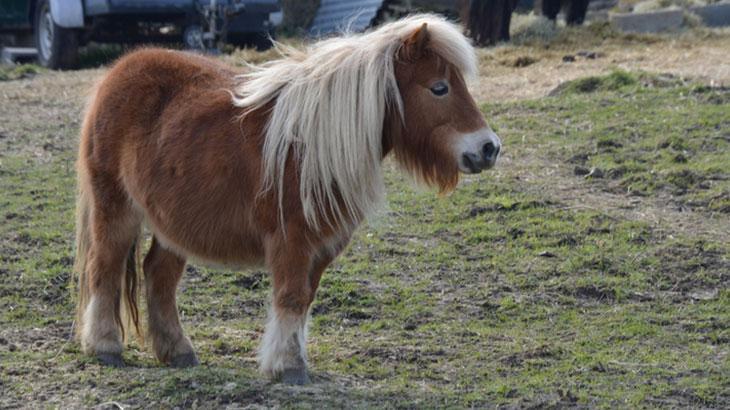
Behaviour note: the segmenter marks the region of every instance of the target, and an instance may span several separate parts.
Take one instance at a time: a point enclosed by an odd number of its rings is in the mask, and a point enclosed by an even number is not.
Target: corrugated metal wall
[[[348,28],[352,31],[362,31],[369,27],[377,15],[385,0],[321,0],[320,6],[309,30],[311,35],[316,36],[322,36],[342,31]]]

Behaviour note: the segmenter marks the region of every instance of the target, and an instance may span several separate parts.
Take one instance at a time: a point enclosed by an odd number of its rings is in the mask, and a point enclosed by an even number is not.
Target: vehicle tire
[[[76,67],[78,60],[78,51],[79,45],[78,32],[73,29],[64,28],[57,25],[53,20],[49,0],[40,0],[37,5],[34,23],[34,30],[36,47],[38,52],[38,62],[43,66],[52,69],[69,69]]]

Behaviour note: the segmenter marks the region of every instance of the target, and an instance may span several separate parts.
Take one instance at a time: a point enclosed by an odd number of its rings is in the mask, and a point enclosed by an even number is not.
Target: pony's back
[[[113,116],[115,126],[136,124],[142,126],[159,121],[162,113],[173,100],[186,101],[186,98],[208,92],[212,89],[231,88],[234,74],[225,66],[214,60],[191,54],[167,50],[150,48],[137,50],[123,57],[111,68],[97,86],[95,95],[87,111],[87,116],[102,117],[106,115]],[[94,132],[102,134],[104,130],[95,128]],[[106,122],[106,118],[98,118],[102,122]]]

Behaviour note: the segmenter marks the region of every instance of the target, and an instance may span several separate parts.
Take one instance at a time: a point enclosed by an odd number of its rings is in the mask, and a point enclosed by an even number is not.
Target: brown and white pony
[[[78,162],[77,246],[76,269],[79,275],[77,334],[83,350],[108,365],[122,366],[124,328],[121,313],[123,304],[139,334],[136,269],[143,223],[152,233],[151,248],[142,262],[147,302],[148,332],[157,359],[176,368],[198,364],[195,351],[180,327],[175,292],[188,258],[235,266],[265,265],[273,275],[272,309],[258,355],[262,372],[290,383],[306,383],[306,319],[323,271],[347,244],[354,230],[379,203],[384,191],[381,163],[389,153],[415,177],[446,192],[457,186],[459,171],[472,174],[494,166],[500,150],[500,139],[490,130],[467,90],[464,77],[476,74],[475,52],[457,27],[434,15],[417,15],[360,35],[351,35],[319,42],[302,51],[283,50],[285,56],[241,75],[215,60],[185,53],[155,49],[140,50],[123,57],[100,82],[83,123]]]

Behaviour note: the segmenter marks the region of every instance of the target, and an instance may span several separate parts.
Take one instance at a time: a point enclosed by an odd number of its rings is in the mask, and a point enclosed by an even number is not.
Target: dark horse
[[[471,0],[463,18],[466,23],[468,33],[478,45],[492,45],[500,41],[509,41],[510,37],[509,31],[512,14],[519,0]],[[541,10],[543,15],[554,22],[563,5],[566,9],[566,25],[579,25],[583,23],[586,13],[589,0],[542,0]]]
[[[286,56],[240,75],[216,60],[186,53],[154,49],[141,50],[121,58],[99,84],[83,123],[78,162],[77,246],[76,269],[79,275],[77,334],[84,352],[111,366],[123,366],[124,327],[121,315],[123,305],[139,334],[136,266],[143,225],[152,233],[151,248],[142,262],[150,337],[156,358],[172,366],[190,366],[199,363],[190,340],[185,336],[178,315],[175,293],[188,259],[240,266],[265,266],[272,272],[272,307],[259,352],[260,368],[265,374],[292,383],[306,383],[306,326],[308,313],[324,270],[348,243],[354,230],[376,206],[384,193],[381,163],[389,154],[415,177],[446,192],[458,184],[459,172],[476,173],[495,165],[501,143],[486,123],[466,87],[464,77],[477,74],[474,50],[457,26],[435,16],[417,15],[364,34],[326,40],[302,50],[285,50]]]
[[[542,0],[542,14],[554,22],[562,7],[567,10],[565,17],[567,25],[580,25],[584,22],[589,2],[589,0]]]

